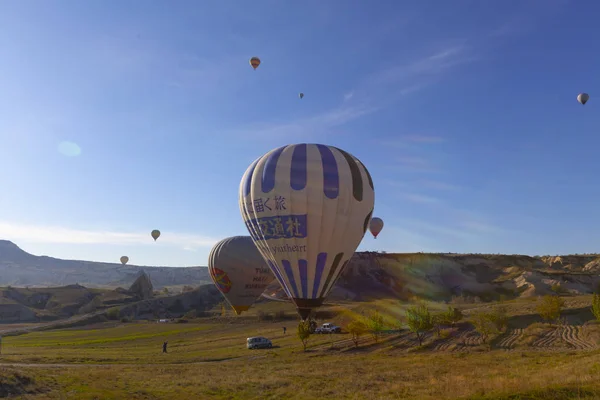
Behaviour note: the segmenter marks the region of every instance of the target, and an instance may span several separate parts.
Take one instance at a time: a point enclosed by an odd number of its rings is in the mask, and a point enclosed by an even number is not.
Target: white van
[[[247,338],[247,348],[249,349],[268,348],[272,348],[272,342],[268,339],[264,337],[249,337],[251,338]]]

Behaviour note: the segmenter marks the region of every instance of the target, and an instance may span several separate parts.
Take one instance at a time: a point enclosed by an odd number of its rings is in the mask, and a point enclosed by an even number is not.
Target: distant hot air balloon
[[[586,93],[580,93],[577,97],[578,102],[579,102],[583,105],[585,105],[589,99],[589,95]]]
[[[304,96],[304,93],[299,93],[299,97],[301,100]]]
[[[274,276],[250,236],[236,236],[224,239],[214,245],[209,254],[208,265],[210,275],[217,288],[238,315],[249,308],[261,295],[269,284],[273,282]]]
[[[153,230],[151,233],[151,235],[155,242],[160,236],[161,234],[162,233],[158,230]]]
[[[318,144],[298,144],[280,147],[267,153],[252,163],[243,176],[240,185],[239,201],[240,211],[253,240],[281,285],[295,304],[302,319],[306,319],[311,311],[322,304],[365,234],[374,208],[374,191],[371,176],[362,163],[352,155],[335,147]]]
[[[369,224],[369,229],[375,239],[377,236],[381,231],[384,225],[384,223],[382,219],[377,217],[373,217],[375,218],[372,218]]]
[[[127,256],[122,256],[121,258],[120,256],[120,261],[123,265],[127,264],[128,260],[129,262],[129,257]]]
[[[250,64],[253,68],[255,70],[257,69],[261,62],[261,60],[257,57],[252,57],[249,62],[250,62]]]

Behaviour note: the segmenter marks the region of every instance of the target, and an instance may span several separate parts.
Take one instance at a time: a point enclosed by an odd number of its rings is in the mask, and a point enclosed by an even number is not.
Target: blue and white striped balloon
[[[362,163],[353,156],[338,148],[319,144],[297,144],[280,147],[267,153],[252,163],[243,176],[240,184],[239,203],[242,216],[254,242],[283,288],[296,305],[302,318],[306,319],[311,310],[321,305],[364,236],[371,218],[374,206],[374,187],[370,174]]]

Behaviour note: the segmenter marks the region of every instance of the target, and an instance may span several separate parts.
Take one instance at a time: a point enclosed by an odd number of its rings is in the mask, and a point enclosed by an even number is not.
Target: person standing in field
[[[286,329],[288,328],[284,327],[283,328],[283,333],[285,336],[286,333]]]
[[[163,353],[167,353],[167,349],[168,341],[165,341],[163,344],[162,351]]]

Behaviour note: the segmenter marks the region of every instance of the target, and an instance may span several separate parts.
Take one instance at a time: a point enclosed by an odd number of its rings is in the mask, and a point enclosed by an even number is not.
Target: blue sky
[[[121,255],[129,255],[131,265],[205,265],[210,246],[222,237],[247,233],[237,207],[237,189],[243,172],[254,159],[277,146],[306,141],[340,146],[362,160],[374,177],[377,215],[387,224],[377,240],[367,235],[359,248],[392,252],[433,251],[551,254],[598,251],[600,218],[597,152],[600,117],[600,54],[597,49],[599,3],[592,1],[374,1],[211,1],[144,2],[138,1],[42,2],[30,0],[0,3],[0,238],[10,239],[29,252],[59,257],[117,262]],[[577,103],[575,96],[584,90],[592,96],[586,107]],[[263,62],[256,72],[247,64],[251,56],[259,56]],[[160,228],[164,235],[154,244],[148,232]]]

